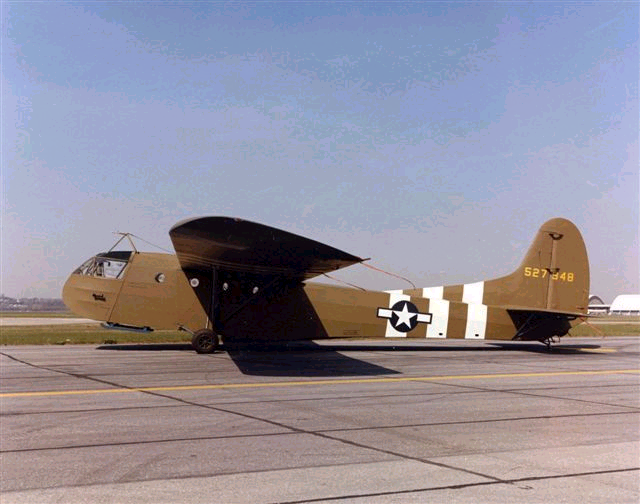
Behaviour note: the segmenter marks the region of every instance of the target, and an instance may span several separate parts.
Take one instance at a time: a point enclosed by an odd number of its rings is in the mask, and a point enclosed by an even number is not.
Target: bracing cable
[[[148,241],[143,238],[138,236],[131,233],[130,236],[134,237],[151,246],[155,247],[168,253],[173,254],[173,252],[167,249],[155,244]]]
[[[386,271],[366,263],[362,262],[358,264],[360,264],[366,267],[374,270],[388,275],[396,278],[401,279],[407,282],[415,289],[417,288],[413,282],[406,278]]]
[[[350,283],[340,279],[336,278],[325,273],[323,273],[323,276],[340,283],[342,283],[351,287],[353,287],[363,291],[366,291],[366,289],[357,285]]]

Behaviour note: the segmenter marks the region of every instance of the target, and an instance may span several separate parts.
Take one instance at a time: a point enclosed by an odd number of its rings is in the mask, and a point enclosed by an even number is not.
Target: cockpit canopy
[[[100,253],[85,262],[73,272],[74,274],[102,278],[117,279],[121,278],[122,274],[128,263],[133,252],[131,251],[112,251]]]

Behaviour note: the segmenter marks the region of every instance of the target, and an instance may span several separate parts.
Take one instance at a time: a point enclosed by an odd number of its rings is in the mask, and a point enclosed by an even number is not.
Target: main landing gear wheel
[[[209,329],[200,329],[193,334],[192,341],[192,346],[197,353],[204,354],[212,353],[216,351],[219,345],[219,336],[213,331]]]

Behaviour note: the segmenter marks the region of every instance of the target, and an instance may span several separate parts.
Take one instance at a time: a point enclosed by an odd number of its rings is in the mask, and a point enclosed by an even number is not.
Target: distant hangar
[[[589,298],[589,314],[596,314],[625,315],[640,315],[640,294],[625,294],[621,295],[618,295],[610,305],[604,303],[599,296],[591,295]]]
[[[617,315],[640,315],[640,294],[624,294],[616,297],[610,306],[609,313]]]

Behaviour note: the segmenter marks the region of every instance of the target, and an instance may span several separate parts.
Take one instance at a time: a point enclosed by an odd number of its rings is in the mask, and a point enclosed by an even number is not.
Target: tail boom
[[[434,328],[425,337],[440,337],[474,339],[506,339],[547,341],[554,336],[563,336],[587,314],[589,290],[589,265],[585,244],[579,231],[573,223],[565,219],[557,218],[548,221],[541,226],[519,267],[511,274],[495,279],[459,285],[431,287],[394,292],[409,299],[427,299],[429,309],[434,312],[431,324]]]

